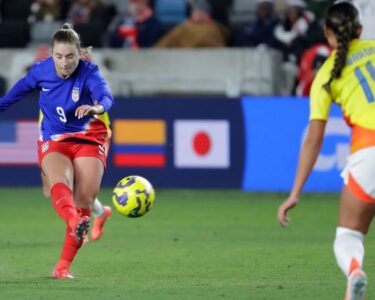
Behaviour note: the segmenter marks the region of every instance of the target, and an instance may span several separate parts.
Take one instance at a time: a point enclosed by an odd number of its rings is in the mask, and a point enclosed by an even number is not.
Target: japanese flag
[[[174,163],[177,168],[220,168],[224,169],[230,167],[230,123],[226,120],[176,120],[174,123]]]

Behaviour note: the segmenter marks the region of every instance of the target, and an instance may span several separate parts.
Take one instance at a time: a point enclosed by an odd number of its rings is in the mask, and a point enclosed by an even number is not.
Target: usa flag
[[[38,162],[37,155],[38,121],[19,121],[0,121],[0,165],[36,165]]]

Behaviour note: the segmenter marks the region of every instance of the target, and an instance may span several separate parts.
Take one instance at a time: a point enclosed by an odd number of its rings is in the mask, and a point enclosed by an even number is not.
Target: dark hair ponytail
[[[346,65],[346,61],[349,44],[351,40],[359,37],[359,29],[361,26],[359,19],[359,13],[356,7],[350,3],[346,1],[338,1],[331,6],[328,11],[326,22],[326,27],[332,30],[336,36],[337,40],[337,47],[335,56],[334,65],[329,80],[325,83],[323,87],[329,92],[331,91],[330,86],[333,80],[340,77],[342,70]]]

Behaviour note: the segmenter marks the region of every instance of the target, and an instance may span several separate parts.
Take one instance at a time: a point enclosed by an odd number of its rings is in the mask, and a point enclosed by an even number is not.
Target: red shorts
[[[95,157],[101,160],[103,164],[104,168],[106,168],[106,160],[109,148],[109,139],[107,139],[103,145],[88,141],[75,139],[75,140],[69,139],[71,140],[55,141],[38,141],[38,162],[40,167],[43,159],[46,155],[53,152],[57,152],[62,154],[69,158],[73,162],[74,159],[80,157]]]

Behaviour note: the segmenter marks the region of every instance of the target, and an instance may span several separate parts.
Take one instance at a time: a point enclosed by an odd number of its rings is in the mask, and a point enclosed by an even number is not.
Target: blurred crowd
[[[1,11],[0,36],[0,47],[36,47],[47,44],[54,31],[58,29],[65,21],[72,23],[82,39],[84,46],[119,48],[135,50],[142,48],[182,48],[215,47],[255,47],[263,45],[280,50],[283,56],[285,72],[292,78],[300,78],[291,85],[298,95],[307,95],[315,71],[329,54],[330,50],[325,44],[322,21],[326,7],[333,1],[317,0],[158,0],[3,0],[0,5]]]

